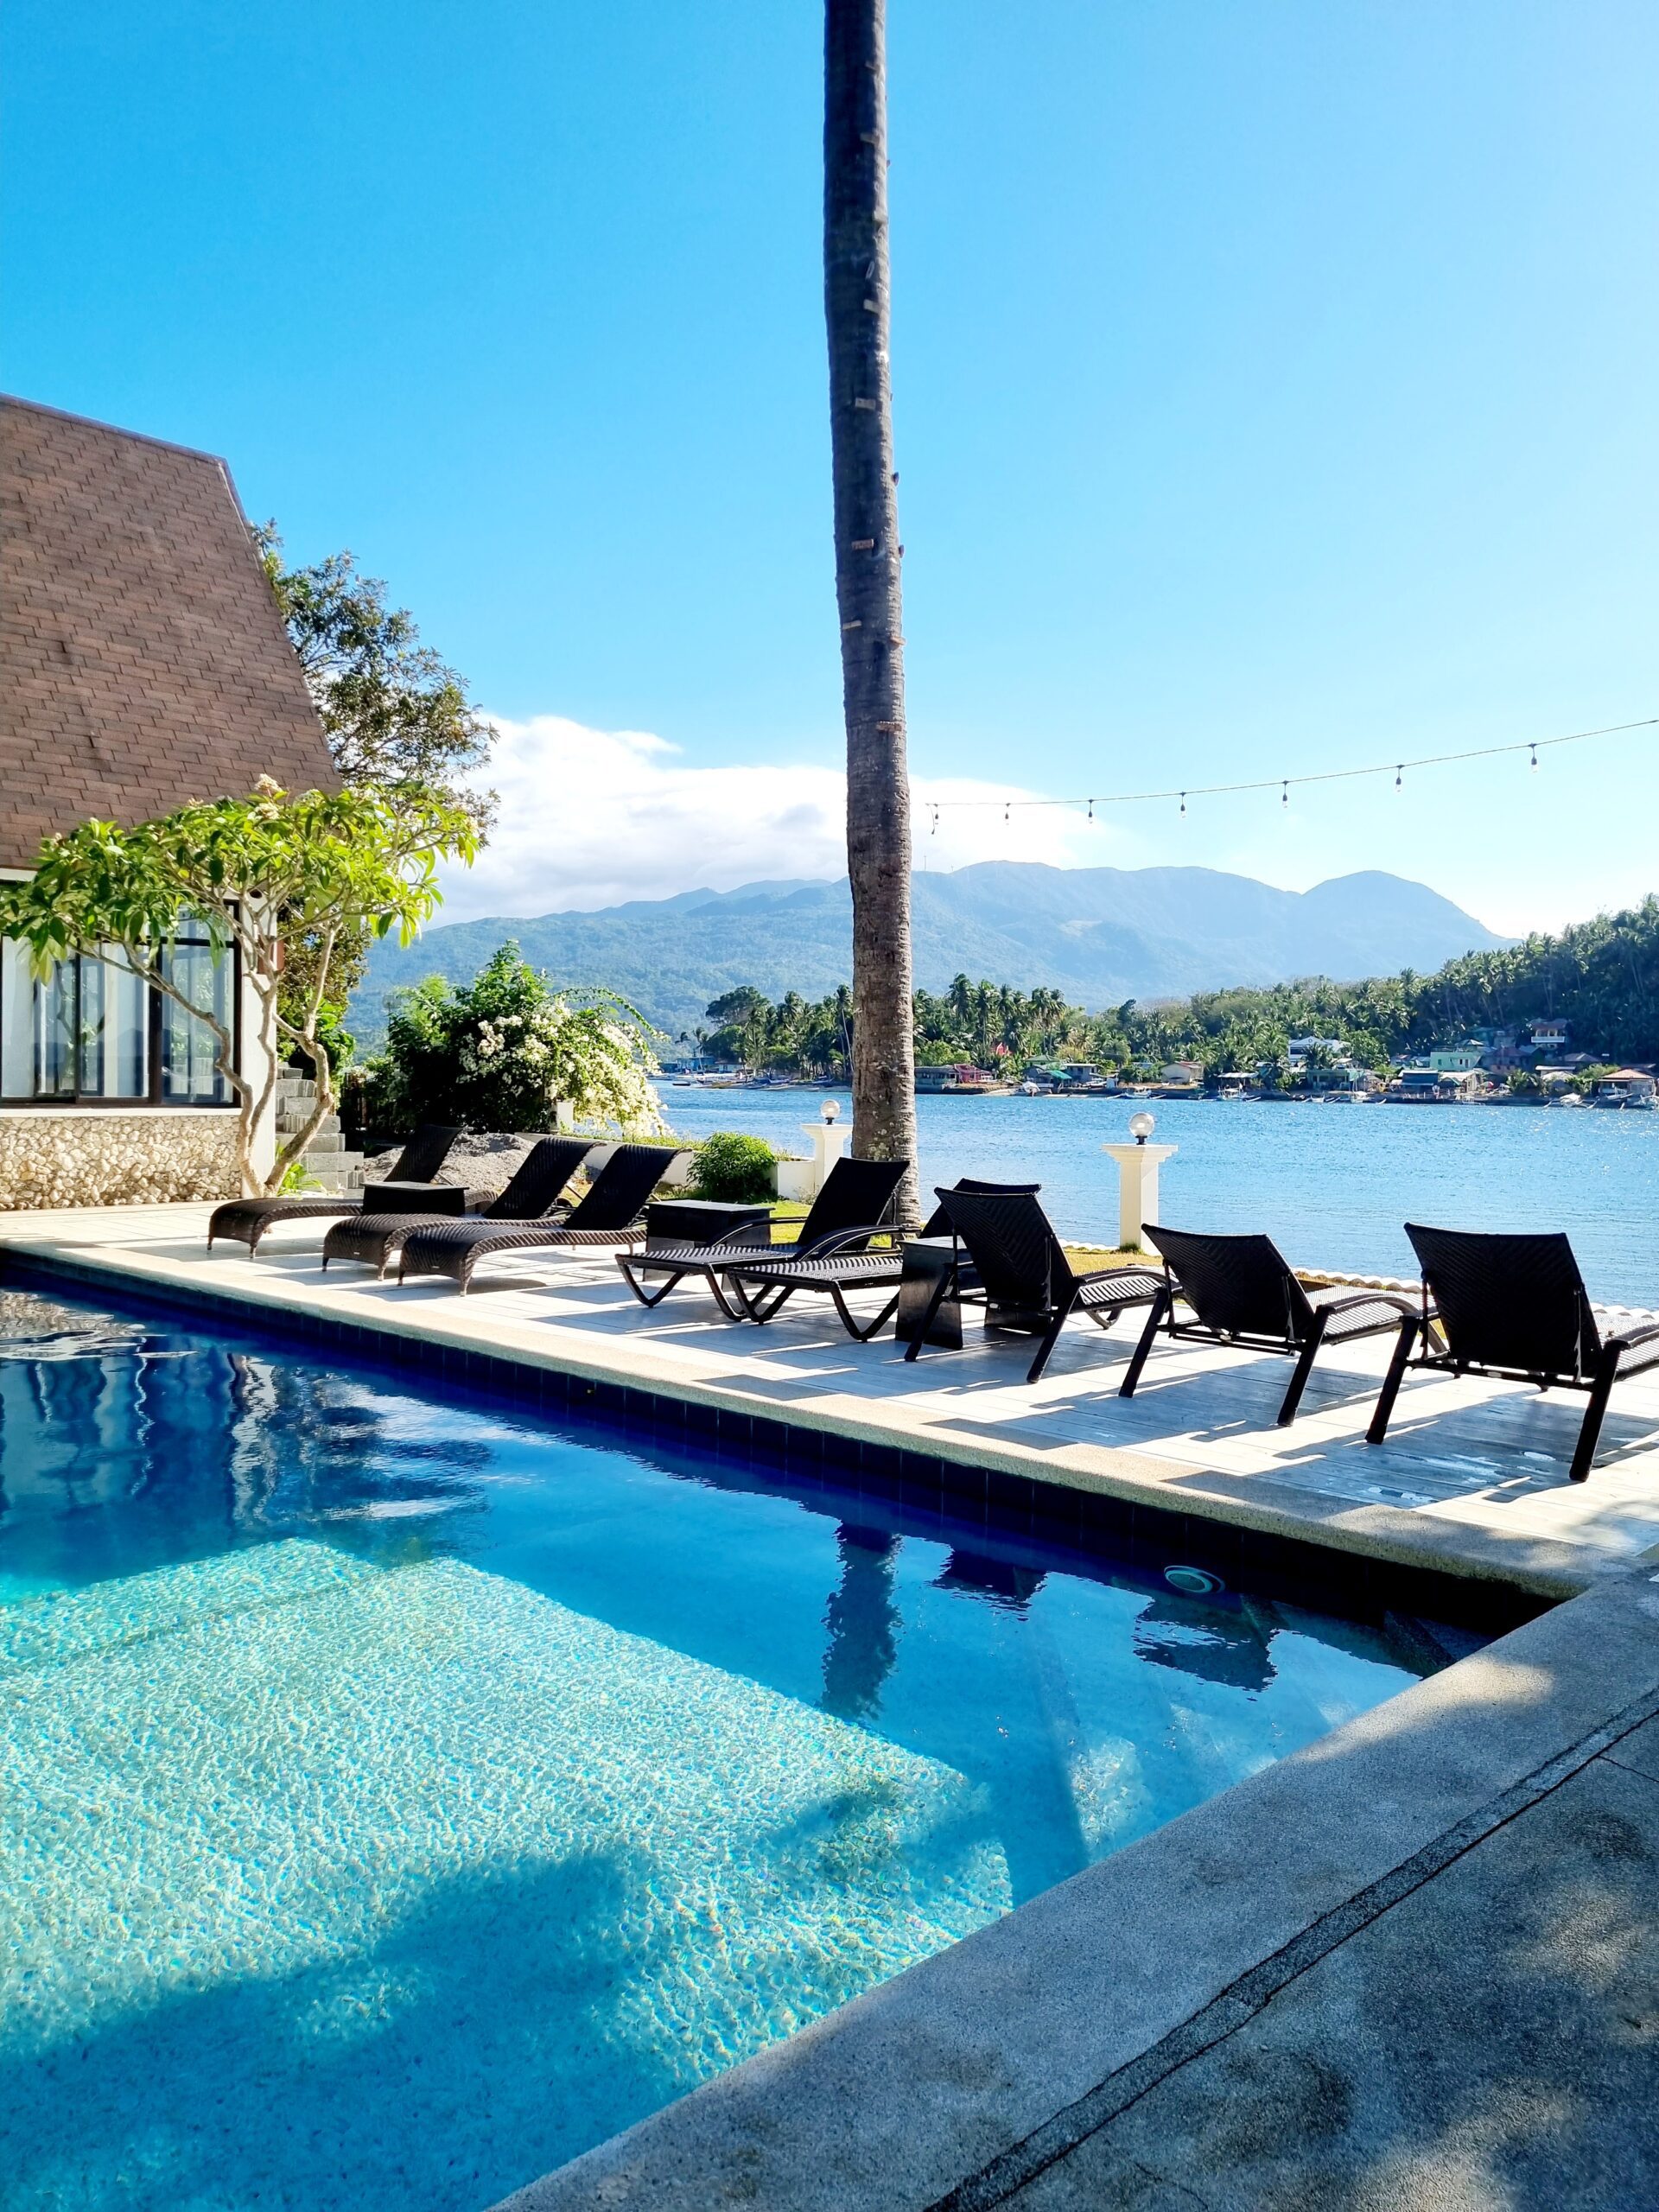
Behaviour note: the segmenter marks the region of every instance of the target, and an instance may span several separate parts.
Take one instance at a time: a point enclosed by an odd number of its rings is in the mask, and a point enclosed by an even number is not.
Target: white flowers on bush
[[[381,1107],[391,1121],[453,1120],[474,1128],[524,1132],[549,1128],[556,1103],[568,1102],[578,1123],[628,1135],[659,1135],[665,1127],[650,1077],[658,1068],[651,1046],[657,1033],[630,1004],[607,990],[555,987],[521,960],[516,944],[507,944],[489,960],[471,983],[458,988],[435,978],[394,997],[390,1012],[387,1054],[374,1068]]]
[[[536,1100],[544,1122],[557,1101],[569,1102],[577,1120],[632,1135],[660,1133],[665,1128],[658,1096],[648,1077],[658,1069],[641,1033],[611,1019],[606,1006],[576,1006],[556,994],[529,1014],[483,1017],[460,1040],[459,1062],[462,1077],[512,1095],[521,1108]]]

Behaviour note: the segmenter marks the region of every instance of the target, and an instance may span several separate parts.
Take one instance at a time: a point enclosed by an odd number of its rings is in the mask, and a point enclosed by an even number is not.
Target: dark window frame
[[[144,1113],[152,1110],[221,1112],[238,1109],[234,1093],[222,1099],[166,1097],[162,1093],[162,1046],[166,1008],[175,1003],[154,983],[146,982],[146,1090],[142,1096],[122,1096],[80,1089],[81,1056],[78,1046],[71,1054],[75,1087],[48,1095],[12,1095],[0,1091],[0,1109],[73,1112],[90,1109]],[[232,1031],[236,1069],[242,1072],[244,1047],[242,969],[240,946],[233,939],[226,950],[231,969]],[[79,1039],[82,982],[81,959],[96,956],[74,955],[74,1033]],[[0,969],[0,1033],[9,1014],[4,973]],[[200,935],[181,933],[176,942],[191,944],[208,942],[205,926]]]

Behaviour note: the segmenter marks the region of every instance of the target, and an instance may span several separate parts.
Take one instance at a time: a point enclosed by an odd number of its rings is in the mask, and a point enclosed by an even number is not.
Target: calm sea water
[[[1090,1553],[873,1495],[790,1487],[760,1461],[654,1448],[387,1373],[18,1288],[0,1290],[0,2190],[6,2212],[469,2212],[1365,1708],[1482,1640],[1393,1613],[1375,1589],[1340,1618],[1333,1593],[1260,1568],[1243,1591],[1155,1547]]]
[[[1659,1306],[1659,1114],[1538,1109],[1297,1105],[1153,1100],[1156,1137],[1179,1148],[1161,1171],[1160,1211],[1173,1227],[1270,1233],[1296,1264],[1409,1276],[1414,1271],[1404,1222],[1489,1230],[1562,1230],[1570,1234],[1593,1297],[1608,1302]],[[918,1102],[924,1192],[963,1175],[1042,1182],[1044,1202],[1062,1233],[1083,1242],[1116,1243],[1116,1169],[1099,1147],[1127,1137],[1131,1103],[1107,1099],[925,1096]],[[785,1150],[805,1150],[800,1124],[817,1116],[818,1092],[679,1089],[664,1080],[661,1096],[671,1126],[689,1137],[726,1128],[752,1131]]]

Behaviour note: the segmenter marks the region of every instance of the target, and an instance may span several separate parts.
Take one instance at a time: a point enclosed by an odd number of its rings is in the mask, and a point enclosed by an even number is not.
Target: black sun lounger
[[[1368,1431],[1368,1442],[1382,1443],[1408,1364],[1459,1376],[1469,1373],[1586,1392],[1589,1399],[1568,1473],[1574,1483],[1588,1479],[1614,1382],[1659,1364],[1659,1323],[1644,1323],[1609,1337],[1602,1335],[1567,1236],[1559,1233],[1488,1234],[1455,1231],[1407,1224],[1406,1228],[1423,1271],[1423,1305],[1400,1322],[1398,1342]],[[1422,1351],[1414,1363],[1410,1355],[1420,1338]]]
[[[785,1301],[787,1288],[760,1313],[740,1287],[722,1281],[741,1268],[745,1281],[760,1281],[771,1288],[782,1288],[780,1271],[809,1265],[813,1273],[788,1287],[827,1290],[835,1295],[830,1269],[840,1263],[843,1288],[899,1282],[899,1251],[874,1254],[864,1249],[879,1230],[905,1173],[905,1164],[841,1159],[835,1162],[793,1241],[760,1249],[753,1243],[702,1246],[648,1243],[640,1251],[618,1255],[617,1264],[632,1294],[648,1308],[655,1307],[687,1276],[702,1281],[729,1319],[763,1321]],[[862,1326],[849,1319],[842,1300],[836,1300],[843,1320],[855,1336]],[[667,1279],[653,1284],[646,1279],[660,1275]]]
[[[664,1147],[620,1143],[615,1147],[579,1202],[556,1224],[519,1226],[492,1220],[445,1222],[419,1228],[403,1243],[397,1280],[426,1274],[448,1274],[465,1294],[480,1260],[517,1251],[604,1246],[632,1241],[639,1236],[646,1204],[677,1155]]]
[[[1165,1260],[1165,1277],[1120,1391],[1132,1396],[1160,1327],[1174,1338],[1199,1338],[1225,1345],[1294,1355],[1296,1363],[1277,1416],[1278,1426],[1293,1423],[1320,1348],[1395,1329],[1412,1311],[1408,1300],[1387,1293],[1306,1288],[1268,1236],[1262,1235],[1215,1235],[1169,1230],[1148,1224],[1144,1231]],[[1174,1315],[1178,1300],[1188,1307],[1193,1319],[1179,1321]]]
[[[594,1144],[587,1138],[543,1137],[532,1147],[500,1193],[490,1204],[464,1219],[464,1224],[541,1222],[551,1214],[565,1187]],[[455,1221],[454,1217],[412,1211],[406,1213],[372,1213],[365,1211],[334,1222],[325,1236],[322,1260],[324,1272],[334,1259],[372,1266],[381,1274],[416,1230]]]
[[[218,1205],[210,1217],[207,1233],[207,1249],[219,1238],[245,1243],[252,1257],[266,1230],[283,1221],[334,1218],[359,1212],[366,1200],[373,1209],[388,1213],[399,1205],[417,1206],[419,1192],[407,1187],[432,1185],[462,1129],[429,1123],[422,1126],[404,1147],[387,1182],[366,1186],[363,1199],[341,1197],[282,1197],[237,1199]]]
[[[1146,1268],[1118,1268],[1076,1273],[1036,1196],[1029,1192],[990,1192],[939,1187],[936,1193],[945,1221],[966,1254],[987,1306],[987,1328],[1039,1336],[1041,1340],[1026,1378],[1034,1383],[1043,1373],[1068,1317],[1083,1313],[1103,1328],[1109,1328],[1120,1312],[1154,1300],[1162,1287],[1160,1278]],[[907,1363],[918,1359],[939,1305],[951,1287],[950,1275],[942,1275],[905,1353]]]

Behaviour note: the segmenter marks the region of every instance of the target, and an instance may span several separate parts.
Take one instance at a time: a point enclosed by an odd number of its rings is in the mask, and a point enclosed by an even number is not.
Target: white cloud
[[[845,872],[843,776],[823,765],[693,766],[667,741],[649,733],[593,730],[561,716],[542,715],[523,722],[493,717],[499,740],[486,777],[501,795],[499,823],[474,869],[448,874],[442,921],[588,909],[702,887],[725,890],[760,880],[836,878]],[[945,870],[982,859],[1016,859],[1075,867],[1122,859],[1122,832],[1057,808],[1001,812],[1006,801],[1035,795],[1017,786],[950,779],[918,781],[913,789],[917,867]],[[935,833],[928,802],[984,802],[943,812]]]

